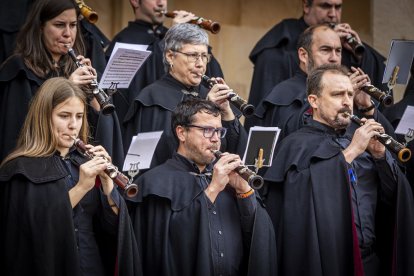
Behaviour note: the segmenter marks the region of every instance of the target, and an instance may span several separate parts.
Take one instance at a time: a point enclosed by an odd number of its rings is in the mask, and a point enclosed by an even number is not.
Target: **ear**
[[[130,2],[131,6],[135,9],[139,7],[139,0],[130,0]]]
[[[303,63],[307,68],[308,62],[308,56],[309,58],[308,54],[307,50],[306,50],[302,47],[301,46],[298,50],[298,57],[301,63]]]
[[[173,62],[173,60],[175,56],[174,52],[170,50],[168,50],[166,54],[165,54],[167,62],[170,64],[174,63]]]
[[[302,0],[303,9],[303,13],[306,14],[308,14],[310,9],[310,6],[308,4],[308,0]]]
[[[313,109],[318,108],[319,103],[318,102],[318,97],[314,94],[312,94],[308,96],[308,101],[311,106]]]
[[[185,127],[181,126],[177,126],[175,130],[176,132],[176,134],[180,143],[183,142],[185,142],[186,138],[186,131]]]

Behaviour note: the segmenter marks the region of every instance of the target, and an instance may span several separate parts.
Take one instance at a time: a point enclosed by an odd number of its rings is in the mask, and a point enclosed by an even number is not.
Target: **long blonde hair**
[[[68,99],[74,97],[80,99],[84,106],[83,122],[78,137],[87,143],[89,126],[88,126],[86,110],[86,97],[83,91],[75,84],[66,78],[58,77],[46,80],[37,92],[31,102],[30,107],[21,131],[19,137],[16,149],[3,160],[2,165],[11,160],[20,156],[33,157],[45,157],[53,155],[56,151],[58,145],[58,141],[53,132],[52,115],[54,108]]]

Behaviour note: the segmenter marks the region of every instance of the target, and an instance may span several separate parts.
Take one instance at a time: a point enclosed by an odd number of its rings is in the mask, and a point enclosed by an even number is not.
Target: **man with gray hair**
[[[170,126],[171,114],[179,103],[188,98],[195,97],[206,98],[220,105],[223,111],[222,118],[224,126],[230,130],[222,143],[227,152],[243,153],[247,134],[230,107],[228,95],[231,91],[222,78],[213,78],[216,83],[209,89],[200,85],[202,78],[206,71],[207,65],[211,60],[211,55],[208,51],[208,38],[207,33],[196,25],[185,23],[172,26],[165,35],[164,43],[163,62],[167,73],[160,79],[143,89],[133,102],[125,117],[124,124],[125,128],[124,141],[125,151],[129,146],[133,136],[141,132],[158,131],[163,130],[166,137],[171,137],[171,130]],[[163,148],[157,148],[155,157],[158,161],[153,164],[160,164],[171,156],[177,146],[171,138],[164,143],[160,142],[158,146]]]

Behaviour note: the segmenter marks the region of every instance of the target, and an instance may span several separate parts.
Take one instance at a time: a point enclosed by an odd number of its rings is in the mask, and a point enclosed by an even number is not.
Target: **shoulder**
[[[57,180],[63,178],[68,174],[61,162],[57,156],[45,157],[27,157],[21,156],[9,161],[1,167],[0,172],[0,181],[7,181],[11,180],[14,176],[20,175],[28,179],[34,183],[43,183]]]
[[[19,55],[14,55],[9,58],[1,65],[0,70],[0,82],[7,82],[11,81],[15,79],[20,75],[22,75],[26,78],[36,83],[40,86],[42,84],[43,80],[42,80],[33,73],[25,64],[23,58]]]
[[[297,100],[302,101],[306,96],[306,82],[301,80],[299,77],[295,76],[291,78],[283,81],[275,86],[271,91],[266,97],[264,101],[276,105],[290,105],[293,101]]]
[[[297,41],[298,36],[304,29],[301,23],[300,19],[285,19],[278,23],[264,35],[258,42],[250,54],[249,58],[254,62],[254,61],[260,53],[266,49],[278,47],[289,42]]]
[[[168,199],[171,203],[171,208],[174,210],[181,210],[190,204],[197,196],[203,192],[200,185],[198,185],[197,178],[193,175],[179,167],[173,159],[169,159],[167,162],[152,169],[143,175],[137,180],[140,191],[138,201],[144,201],[145,198],[149,196],[156,196]]]

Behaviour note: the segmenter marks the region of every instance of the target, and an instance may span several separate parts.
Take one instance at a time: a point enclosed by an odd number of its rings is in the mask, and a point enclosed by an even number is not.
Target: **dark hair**
[[[177,106],[173,113],[171,121],[171,128],[175,138],[178,139],[175,130],[177,126],[186,126],[192,124],[194,121],[194,115],[200,112],[204,112],[212,115],[216,117],[221,115],[222,109],[215,103],[208,100],[193,97],[184,101],[177,105]]]
[[[321,28],[325,29],[323,30],[330,29],[332,28],[326,23],[322,23],[324,24],[319,24],[308,27],[299,37],[298,39],[297,48],[298,49],[302,47],[303,48],[309,53],[311,54],[311,49],[313,42],[313,33],[314,35],[316,29]]]
[[[27,67],[37,75],[42,78],[45,78],[56,70],[53,64],[53,61],[44,44],[42,37],[42,30],[45,23],[54,18],[66,10],[75,9],[78,17],[79,15],[79,10],[76,4],[73,0],[37,0],[32,6],[31,10],[28,15],[24,25],[22,27],[17,37],[15,53],[21,55]],[[76,66],[67,55],[62,57],[60,64],[63,68],[62,70],[65,77],[69,77],[72,72],[76,70]],[[80,28],[78,23],[77,28],[77,34],[73,48],[76,53],[83,55],[85,51]]]
[[[309,73],[307,80],[307,94],[308,96],[312,94],[313,94],[319,97],[323,88],[322,79],[323,75],[327,72],[333,73],[335,74],[347,76],[349,75],[349,71],[345,66],[336,64],[325,64],[321,66],[316,68]]]

